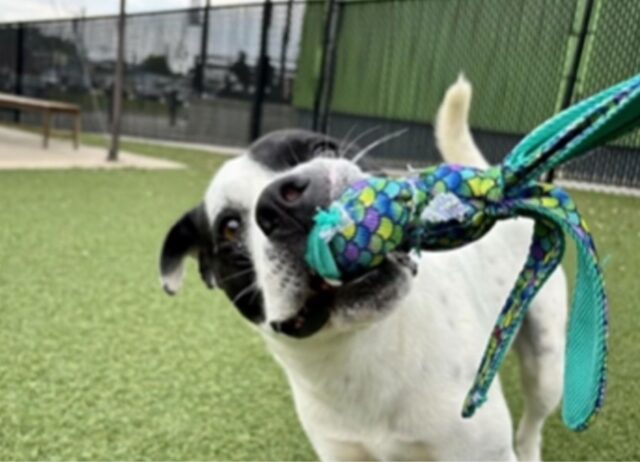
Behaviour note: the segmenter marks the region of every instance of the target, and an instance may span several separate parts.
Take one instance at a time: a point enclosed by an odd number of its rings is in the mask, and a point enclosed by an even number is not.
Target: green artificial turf
[[[284,377],[267,354],[258,335],[251,330],[220,293],[204,289],[191,262],[184,290],[172,299],[161,292],[156,267],[160,243],[173,220],[200,199],[210,177],[225,158],[193,151],[127,143],[123,146],[130,151],[178,160],[190,167],[180,171],[98,171],[0,172],[0,459],[261,459],[314,459],[314,455],[298,423]],[[636,437],[640,415],[640,312],[636,306],[640,289],[637,279],[640,230],[640,199],[575,192],[576,197],[590,223],[602,254],[611,256],[605,271],[611,302],[611,381],[605,409],[593,428],[582,434],[570,434],[555,416],[546,426],[544,455],[548,459],[639,459],[640,447]],[[513,410],[519,415],[521,404],[515,361],[511,358],[503,377]]]

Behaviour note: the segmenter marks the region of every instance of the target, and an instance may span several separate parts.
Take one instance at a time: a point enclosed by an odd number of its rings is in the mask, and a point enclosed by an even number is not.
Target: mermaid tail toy
[[[463,246],[481,238],[499,220],[522,216],[535,220],[534,232],[527,259],[496,322],[473,384],[464,402],[462,415],[469,418],[485,400],[487,392],[516,334],[535,295],[560,263],[564,252],[566,233],[576,242],[578,267],[568,326],[562,412],[564,422],[570,429],[578,431],[585,429],[602,405],[606,384],[608,313],[602,273],[594,243],[587,226],[569,195],[561,188],[536,180],[544,173],[631,130],[640,124],[640,74],[572,106],[544,123],[527,136],[509,153],[501,164],[484,170],[449,164],[442,164],[404,178],[395,179],[371,177],[353,184],[326,210],[319,210],[307,242],[306,261],[313,271],[334,284],[380,265],[391,251],[447,250]]]

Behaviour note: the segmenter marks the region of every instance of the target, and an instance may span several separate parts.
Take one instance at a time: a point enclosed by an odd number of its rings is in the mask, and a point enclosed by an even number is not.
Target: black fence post
[[[328,111],[328,104],[326,100],[326,84],[328,77],[328,63],[330,60],[330,50],[332,46],[332,41],[335,41],[335,34],[337,30],[335,20],[336,0],[328,0],[325,18],[320,69],[320,73],[317,81],[314,102],[312,122],[312,129],[315,131],[321,130],[322,118],[326,119],[326,115],[322,115]]]
[[[320,107],[319,114],[318,130],[326,134],[328,131],[328,124],[332,98],[334,82],[336,53],[339,40],[342,13],[345,6],[345,2],[339,1],[334,6],[334,11],[331,24],[327,51],[328,55],[326,63],[324,83],[325,88]]]
[[[269,79],[267,74],[270,72],[270,67],[269,58],[267,54],[268,46],[269,31],[271,23],[272,9],[272,4],[271,0],[265,0],[263,11],[261,29],[260,48],[256,73],[255,84],[255,90],[250,121],[249,134],[249,141],[253,141],[259,137],[261,133],[262,115],[267,83]]]
[[[561,111],[567,108],[571,105],[575,90],[576,82],[577,82],[584,50],[590,22],[593,10],[593,0],[586,0],[582,21],[578,35],[576,47],[571,64],[564,93],[561,104]],[[548,173],[545,180],[550,183],[554,182],[555,174],[555,169],[551,169]]]
[[[282,98],[285,98],[286,72],[286,59],[290,38],[291,20],[294,0],[287,0],[286,7],[285,25],[283,31],[281,42],[279,70],[278,90]]]
[[[111,142],[107,157],[107,161],[114,162],[118,160],[120,143],[120,135],[122,123],[123,94],[124,90],[126,26],[127,19],[126,12],[126,0],[120,0],[120,5],[117,26],[117,50],[112,94],[113,100],[112,107],[113,115],[111,127]]]
[[[203,13],[203,20],[200,52],[199,61],[196,68],[194,86],[197,93],[201,98],[205,91],[206,68],[208,57],[209,12],[210,10],[210,0],[205,1]]]
[[[17,27],[16,36],[15,74],[14,93],[21,96],[24,92],[23,82],[24,80],[25,48],[25,23],[19,23]],[[13,117],[15,123],[20,123],[20,111],[15,109]]]

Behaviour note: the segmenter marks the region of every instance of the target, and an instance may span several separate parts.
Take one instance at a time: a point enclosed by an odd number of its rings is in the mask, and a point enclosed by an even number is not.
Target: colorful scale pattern
[[[464,215],[453,220],[431,223],[427,227],[421,222],[416,224],[413,237],[415,245],[424,250],[447,250],[465,245],[478,239],[491,229],[495,223],[497,214],[493,211],[500,209],[503,197],[501,172],[499,168],[491,168],[485,171],[473,168],[456,165],[445,164],[425,170],[417,179],[416,185],[424,194],[426,200],[417,207],[421,213],[429,203],[440,194],[448,193],[452,194],[462,202],[466,209]]]
[[[518,276],[515,286],[503,308],[494,327],[472,387],[468,393],[463,408],[463,416],[468,417],[472,415],[477,407],[485,401],[488,389],[518,330],[519,325],[523,320],[531,300],[560,262],[564,249],[564,238],[561,231],[551,223],[540,219],[535,223],[533,240],[526,263]]]
[[[498,209],[502,195],[500,185],[500,169],[490,169],[485,171],[463,166],[445,164],[425,170],[422,174],[402,180],[374,177],[354,183],[341,197],[337,204],[341,209],[346,211],[351,219],[347,225],[337,230],[330,243],[337,264],[345,275],[360,273],[382,263],[387,254],[409,240],[411,247],[429,250],[439,250],[455,248],[476,240],[486,233],[496,221],[486,214],[487,205],[495,205]],[[449,191],[465,201],[466,209],[465,218],[454,222],[432,223],[427,229],[418,218],[432,198]]]
[[[389,253],[396,250],[445,250],[462,246],[481,238],[499,220],[519,216],[533,218],[535,226],[528,257],[497,320],[473,384],[464,402],[463,415],[469,417],[485,401],[488,390],[536,294],[560,263],[565,247],[564,234],[574,239],[577,249],[578,269],[568,326],[564,381],[563,420],[571,430],[585,429],[602,405],[606,386],[608,308],[602,273],[593,240],[573,201],[564,190],[537,181],[538,177],[553,168],[633,129],[640,123],[640,74],[567,109],[543,124],[522,140],[501,164],[485,171],[456,165],[440,165],[402,179],[370,178],[355,183],[326,211],[320,211],[309,237],[306,258],[310,267],[326,279],[338,279],[355,275],[381,264]]]
[[[405,240],[405,231],[411,216],[411,208],[407,206],[413,197],[411,186],[405,181],[397,181],[385,178],[371,178],[354,184],[342,195],[341,206],[348,211],[352,221],[336,233],[330,243],[337,264],[345,274],[355,274],[376,266],[382,263],[388,253],[399,246]]]

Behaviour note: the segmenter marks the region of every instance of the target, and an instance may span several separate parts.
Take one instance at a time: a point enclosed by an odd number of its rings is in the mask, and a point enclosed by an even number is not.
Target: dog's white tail
[[[445,161],[451,163],[481,168],[486,168],[489,164],[475,144],[468,125],[468,117],[472,95],[472,86],[461,73],[456,82],[449,87],[439,108],[435,125],[435,134],[437,145]]]

